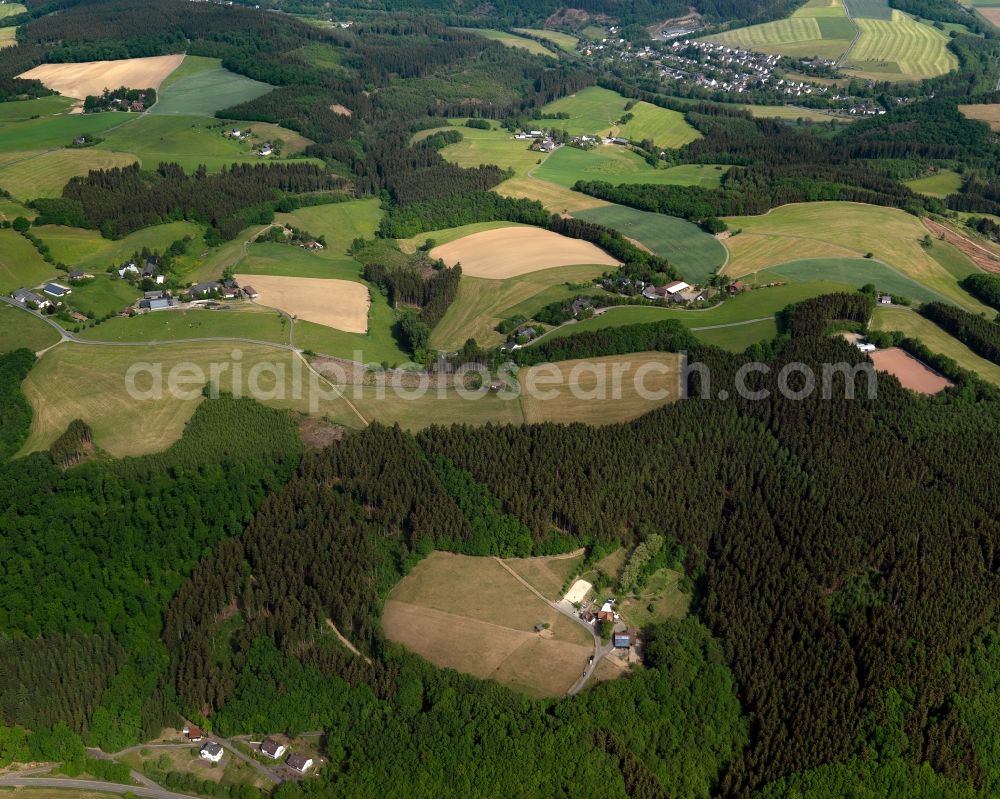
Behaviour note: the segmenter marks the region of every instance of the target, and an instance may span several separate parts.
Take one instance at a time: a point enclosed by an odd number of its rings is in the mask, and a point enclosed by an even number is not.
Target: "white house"
[[[277,760],[283,756],[287,749],[285,745],[270,738],[263,741],[260,746],[261,753],[270,758]]]
[[[200,751],[200,757],[214,763],[218,763],[222,759],[224,751],[222,746],[218,743],[213,741],[209,741],[204,744]]]
[[[301,774],[306,773],[314,764],[313,758],[297,753],[291,753],[285,763],[295,771]]]
[[[138,274],[139,270],[137,266],[134,262],[129,262],[124,264],[117,270],[120,278],[124,278],[128,274]]]
[[[865,342],[858,342],[855,346],[862,352],[866,353],[876,351],[877,347],[873,344]]]

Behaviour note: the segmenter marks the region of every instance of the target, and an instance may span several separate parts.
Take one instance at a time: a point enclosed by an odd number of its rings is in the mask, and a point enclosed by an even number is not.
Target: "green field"
[[[289,214],[276,214],[276,221],[280,223],[288,223],[307,230],[317,236],[324,235],[327,241],[327,248],[321,253],[324,257],[343,256],[355,238],[373,238],[382,216],[379,199],[363,199],[301,208]]]
[[[53,258],[71,266],[103,272],[109,267],[119,265],[136,251],[146,247],[152,250],[164,252],[171,243],[188,235],[197,238],[201,237],[202,227],[194,223],[180,221],[148,227],[117,240],[104,239],[98,231],[58,226],[44,226],[33,229],[34,233],[50,247]]]
[[[248,303],[217,310],[204,310],[200,309],[161,311],[146,314],[133,318],[116,317],[85,331],[79,338],[96,341],[141,342],[177,341],[195,338],[240,338],[284,344],[289,344],[289,321],[277,312],[259,308]]]
[[[731,257],[724,270],[727,275],[737,278],[780,264],[801,260],[864,257],[867,253],[932,291],[975,313],[988,309],[958,287],[956,277],[930,254],[934,247],[924,248],[921,243],[928,232],[918,218],[897,209],[845,202],[817,202],[780,206],[761,216],[727,218],[730,229],[743,231],[725,241]]]
[[[901,12],[893,10],[891,20],[862,18],[855,20],[862,34],[849,53],[845,66],[852,74],[875,80],[918,80],[943,74],[958,67],[957,57],[947,49],[948,35]]]
[[[16,308],[5,303],[0,303],[0,353],[24,347],[37,352],[56,344],[60,339],[59,333],[49,325],[23,310]]]
[[[445,147],[440,152],[444,158],[462,167],[477,167],[484,164],[492,164],[505,168],[513,169],[517,175],[524,175],[544,159],[544,154],[530,150],[530,142],[514,139],[510,133],[504,129],[478,130],[459,126],[463,141]]]
[[[577,181],[605,181],[615,185],[624,184],[690,185],[694,169],[688,165],[677,172],[668,168],[660,169],[652,167],[639,155],[623,147],[615,145],[606,145],[587,150],[566,146],[560,148],[546,158],[543,163],[532,171],[532,176],[571,189]],[[718,181],[720,172],[713,176],[711,167],[705,167],[707,179]]]
[[[941,170],[936,173],[928,176],[908,181],[904,184],[914,191],[928,196],[942,198],[950,194],[958,192],[962,184],[962,176],[952,170]]]
[[[507,47],[523,49],[533,54],[554,57],[553,53],[537,41],[503,31],[484,28],[461,28],[459,29],[502,44]]]
[[[840,122],[852,122],[856,118],[839,115],[793,105],[781,105],[777,106],[763,105],[742,105],[742,109],[750,112],[756,118],[775,118],[789,120],[796,120],[801,119],[811,122],[829,122],[834,119]]]
[[[717,272],[726,260],[726,249],[719,241],[690,222],[676,218],[621,206],[609,206],[573,213],[574,217],[611,227],[630,237],[635,238],[655,253],[666,258],[682,275],[687,281],[701,284]]]
[[[789,281],[810,281],[825,280],[841,283],[859,288],[871,282],[879,290],[920,302],[942,301],[949,302],[948,298],[924,286],[889,266],[873,259],[853,258],[833,258],[829,259],[807,259],[777,265],[755,275],[756,281],[765,282],[777,277]]]
[[[28,288],[36,286],[55,275],[57,271],[54,266],[46,263],[27,239],[11,229],[0,229],[0,293],[8,294],[15,289],[24,287]]]
[[[593,278],[601,276],[608,267],[596,266],[569,266],[545,270],[504,280],[463,277],[460,283],[457,297],[431,334],[431,346],[448,351],[458,349],[471,337],[483,346],[501,345],[505,337],[494,329],[501,320],[518,315],[530,318],[546,304],[575,296],[580,290],[569,286],[589,283]]]
[[[239,262],[238,271],[242,274],[278,275],[292,277],[315,278],[334,278],[359,281],[361,266],[348,256],[326,257],[322,254],[308,251],[301,248],[285,244],[269,243],[254,243],[249,248],[247,256]]]
[[[73,294],[64,302],[68,307],[86,315],[91,312],[98,319],[110,313],[116,313],[133,304],[141,295],[140,291],[127,281],[96,274],[94,281],[72,284]]]
[[[879,20],[890,20],[892,11],[887,0],[844,0],[847,7],[854,18],[863,18]]]
[[[899,331],[918,339],[934,352],[950,357],[962,367],[975,372],[982,378],[1000,386],[1000,366],[977,355],[965,345],[947,333],[932,322],[912,310],[899,307],[880,307],[875,310],[871,325],[875,330]]]
[[[165,115],[192,115],[213,116],[217,111],[258,97],[272,90],[270,85],[233,73],[223,68],[220,62],[210,68],[203,61],[192,65],[187,73],[183,73],[171,81],[167,81],[158,94],[157,101],[150,110],[150,114]],[[183,62],[180,69],[184,69]]]
[[[70,145],[74,139],[83,134],[103,136],[104,132],[128,120],[130,115],[119,112],[107,112],[105,113],[45,116],[26,120],[14,118],[0,122],[0,152],[61,148]],[[9,103],[18,107],[21,103]]]
[[[743,352],[748,347],[756,343],[771,340],[777,335],[777,325],[773,319],[769,319],[722,327],[710,327],[706,329],[694,329],[694,334],[702,342],[733,352]]]
[[[221,64],[220,59],[199,56],[185,55],[181,64],[162,81],[160,87],[160,92],[166,90],[173,84],[183,79],[220,68]]]
[[[605,134],[620,130],[616,123],[626,113],[625,106],[629,101],[617,92],[593,86],[548,104],[542,108],[543,118],[537,121],[540,126],[567,130],[571,135],[594,134]],[[630,123],[620,129],[623,135],[631,135],[637,138],[651,138],[661,146],[675,147],[698,138],[699,133],[687,123],[679,112],[661,108],[639,101],[631,110],[635,117]],[[569,119],[558,119],[547,115],[567,112]],[[641,136],[637,133],[654,134],[650,136]]]
[[[611,308],[600,315],[578,323],[564,325],[547,334],[545,338],[572,335],[579,332],[671,319],[677,319],[687,327],[696,331],[700,328],[743,322],[771,316],[791,303],[826,293],[841,291],[850,288],[844,284],[828,282],[812,282],[808,283],[794,283],[751,291],[725,301],[720,306],[702,310],[687,310],[664,307],[634,306],[623,306]]]
[[[59,95],[53,95],[29,100],[11,101],[0,103],[0,124],[10,122],[27,120],[37,116],[51,116],[57,114],[65,114],[71,107],[74,101],[70,98]]]
[[[202,398],[200,388],[211,379],[215,368],[219,390],[247,395],[253,378],[261,392],[254,395],[268,405],[310,412],[310,395],[317,403],[314,411],[351,428],[361,423],[343,399],[332,395],[329,399],[304,391],[296,394],[292,380],[287,380],[281,393],[274,378],[259,370],[280,369],[293,376],[301,360],[289,351],[270,346],[237,344],[233,342],[182,342],[177,344],[125,347],[62,343],[43,357],[24,382],[23,389],[35,411],[28,440],[22,449],[23,453],[47,448],[75,418],[91,424],[95,443],[117,457],[161,451],[178,439]],[[134,379],[134,387],[143,393],[136,396],[128,390],[127,375],[138,364],[151,365],[163,378],[163,393],[148,397],[154,382],[148,371]],[[168,391],[170,373],[176,366],[184,369],[185,380],[180,385],[190,396]],[[201,370],[201,379],[187,382],[191,366]],[[242,365],[235,381],[233,364]]]
[[[148,114],[131,118],[124,124],[104,134],[102,142],[93,149],[119,151],[134,154],[146,168],[154,168],[161,162],[177,162],[190,173],[203,163],[210,171],[216,171],[235,162],[260,162],[261,158],[255,154],[254,145],[279,137],[290,144],[283,149],[282,159],[269,158],[268,161],[283,160],[284,156],[300,151],[308,141],[297,134],[274,125],[261,123],[239,124],[241,128],[253,131],[253,139],[243,142],[225,137],[222,133],[232,128],[232,124],[206,117],[189,115],[159,116]]]
[[[34,219],[38,215],[35,211],[9,198],[0,197],[0,221],[13,221],[17,216],[22,216],[30,220]]]
[[[551,30],[518,28],[514,31],[520,33],[543,39],[552,43],[562,50],[569,53],[575,52],[577,43],[580,42],[578,38],[569,34]]]
[[[135,157],[127,153],[101,151],[92,147],[81,149],[27,151],[0,154],[0,186],[17,198],[25,201],[41,197],[60,197],[65,184],[74,176],[85,176],[89,171],[127,166],[135,162]]]

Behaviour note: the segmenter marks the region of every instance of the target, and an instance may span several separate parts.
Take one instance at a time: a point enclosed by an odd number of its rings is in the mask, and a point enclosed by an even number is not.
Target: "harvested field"
[[[464,275],[496,279],[513,277],[554,267],[581,264],[595,264],[618,266],[618,261],[594,245],[578,239],[572,239],[544,229],[531,227],[507,227],[478,233],[435,248],[430,253],[431,257],[441,259],[451,266],[461,262]]]
[[[625,356],[610,356],[566,361],[522,369],[518,375],[521,391],[521,402],[526,423],[550,422],[565,423],[579,422],[597,425],[627,421],[679,398],[679,356],[673,353],[637,353]]]
[[[15,36],[16,32],[16,27],[10,26],[12,27],[4,27],[0,28],[0,49],[8,47],[16,46],[16,40]]]
[[[972,260],[976,265],[985,271],[1000,274],[1000,253],[995,250],[958,233],[951,228],[927,218],[923,218],[923,224],[936,236],[943,235],[946,241]]]
[[[83,100],[89,95],[100,95],[105,88],[116,88],[121,86],[158,89],[165,78],[180,65],[184,58],[182,54],[112,61],[96,61],[79,63],[43,64],[17,76],[22,78],[39,80],[48,87],[61,94]]]
[[[504,563],[552,601],[562,598],[564,584],[578,567],[582,564],[584,553],[582,549],[575,552],[561,555],[506,559]]]
[[[1000,27],[1000,7],[984,7],[980,6],[975,10],[992,24],[995,26]]]
[[[386,635],[440,667],[451,668],[485,679],[493,679],[535,696],[564,695],[576,680],[593,650],[592,638],[582,626],[565,617],[524,586],[496,560],[435,552],[419,563],[393,590],[385,606],[382,622]],[[533,628],[540,623],[549,627],[537,633]]]
[[[549,212],[563,214],[572,213],[576,211],[607,206],[610,203],[533,176],[511,178],[497,186],[494,191],[502,196],[538,200]]]
[[[237,275],[239,281],[253,286],[259,293],[256,303],[280,309],[299,318],[347,332],[367,333],[370,299],[368,289],[364,284],[346,280],[290,277],[270,275]]]
[[[925,394],[935,394],[955,384],[901,348],[893,347],[870,353],[869,356],[878,371],[886,372],[895,376],[906,389]]]
[[[959,109],[962,114],[968,118],[983,121],[988,123],[991,129],[995,131],[1000,130],[1000,103],[988,104],[960,105]]]

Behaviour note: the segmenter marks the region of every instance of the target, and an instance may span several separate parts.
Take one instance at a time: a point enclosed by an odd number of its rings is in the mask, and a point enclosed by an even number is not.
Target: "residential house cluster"
[[[290,752],[285,760],[285,764],[291,769],[299,774],[304,774],[314,766],[314,760],[307,755],[294,752]],[[287,747],[275,739],[269,738],[263,741],[260,745],[260,750],[263,755],[274,760],[279,760],[284,756],[287,751]]]
[[[121,279],[140,279],[158,285],[163,285],[166,281],[166,277],[162,270],[161,260],[155,255],[149,255],[141,267],[134,261],[128,261],[120,265],[116,272]]]
[[[193,285],[186,290],[187,296],[193,300],[212,298],[231,299],[237,299],[241,298],[254,299],[259,295],[251,285],[240,286],[234,279],[226,279],[221,281],[210,281]]]
[[[652,300],[661,300],[665,302],[683,303],[690,302],[699,302],[707,300],[711,295],[710,289],[700,289],[680,280],[674,280],[662,286],[647,285],[641,293],[646,298]]]

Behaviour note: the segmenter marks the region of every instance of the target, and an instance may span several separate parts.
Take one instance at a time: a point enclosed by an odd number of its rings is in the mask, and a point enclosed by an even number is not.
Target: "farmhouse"
[[[250,299],[256,299],[259,295],[257,291],[253,287],[249,285],[243,285],[242,290],[244,296]]]
[[[21,288],[11,293],[11,298],[22,305],[35,306],[42,309],[48,307],[51,303],[43,297],[31,291]]]
[[[882,305],[892,305],[892,299],[891,295],[884,294],[879,296],[879,303]]]
[[[314,762],[312,758],[296,753],[291,753],[285,763],[292,769],[300,774],[304,774],[312,767]]]
[[[613,609],[613,603],[609,600],[604,603],[597,615],[598,620],[603,622],[606,621],[614,621],[615,617],[615,613]]]
[[[203,737],[203,733],[200,728],[192,724],[188,724],[183,728],[183,732],[188,741],[195,742],[201,741]]]
[[[260,746],[261,753],[270,758],[277,760],[285,753],[286,749],[285,745],[273,739],[269,738],[263,741]]]
[[[134,262],[126,262],[117,270],[120,278],[124,278],[128,274],[138,274],[139,270],[137,266]]]
[[[200,757],[213,763],[217,763],[222,759],[224,750],[222,746],[218,743],[213,741],[209,741],[204,744],[200,751]]]
[[[82,270],[74,270],[69,273],[68,278],[71,282],[76,282],[84,280],[92,279],[93,275],[87,273]]]
[[[55,282],[44,285],[43,292],[57,299],[63,298],[72,294],[72,290],[69,288]]]
[[[218,282],[213,281],[193,285],[188,290],[188,294],[195,296],[204,296],[220,292],[221,286]]]

